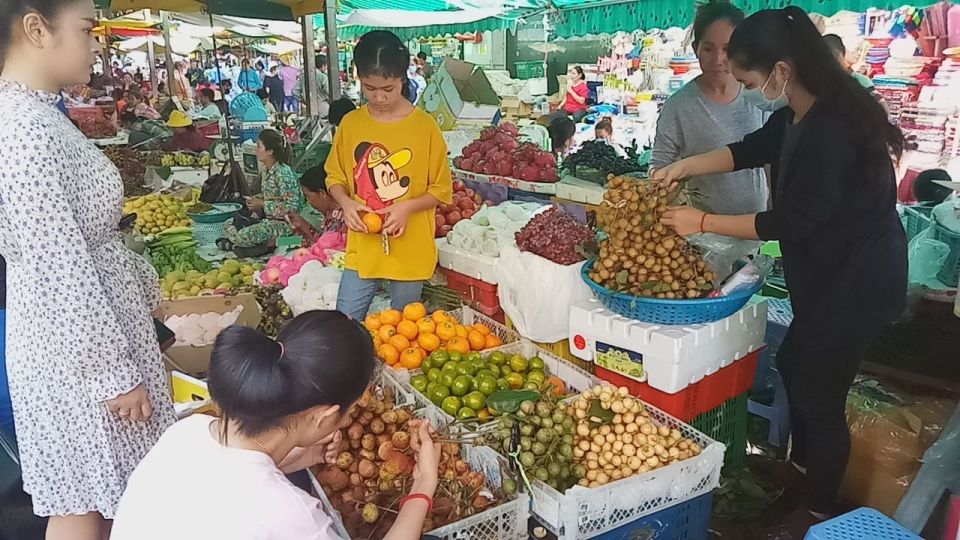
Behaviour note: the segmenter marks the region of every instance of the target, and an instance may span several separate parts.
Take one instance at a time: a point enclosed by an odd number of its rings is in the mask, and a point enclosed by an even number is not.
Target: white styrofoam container
[[[496,269],[499,258],[472,252],[460,247],[449,244],[446,238],[437,238],[436,242],[439,254],[439,265],[443,268],[448,269],[478,280],[495,285],[498,283]]]
[[[594,183],[583,180],[569,175],[565,175],[556,186],[556,197],[562,199],[570,201],[595,205],[602,205],[605,188]]]
[[[545,195],[556,195],[557,183],[535,182],[530,182],[510,177],[497,176],[493,175],[486,175],[460,169],[451,168],[454,179],[463,181],[468,180],[487,183],[502,184],[518,190]]]
[[[571,308],[569,341],[571,353],[582,360],[594,361],[598,343],[635,353],[640,356],[647,384],[658,390],[673,394],[763,347],[767,320],[767,304],[765,300],[752,300],[738,312],[722,320],[704,324],[684,326],[669,326],[641,322],[623,317],[605,309],[596,299],[576,304]]]

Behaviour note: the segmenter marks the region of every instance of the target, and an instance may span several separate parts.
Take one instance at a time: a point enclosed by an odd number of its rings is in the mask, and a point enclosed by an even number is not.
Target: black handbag
[[[203,185],[201,189],[200,201],[210,204],[219,203],[238,203],[245,206],[244,197],[250,195],[246,179],[239,164],[234,161],[226,163],[218,174],[211,176]]]

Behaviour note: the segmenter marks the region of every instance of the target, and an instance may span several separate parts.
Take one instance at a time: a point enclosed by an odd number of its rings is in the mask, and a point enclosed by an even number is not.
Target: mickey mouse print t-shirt
[[[327,186],[343,185],[355,200],[374,210],[379,210],[429,193],[444,205],[452,201],[452,181],[447,158],[447,148],[439,128],[433,118],[419,108],[398,122],[386,123],[375,120],[365,106],[344,117],[335,136],[332,150],[326,162]],[[412,281],[429,279],[435,271],[438,255],[434,239],[436,226],[434,209],[411,215],[403,234],[389,239],[389,254],[385,252],[381,235],[348,231],[345,264],[347,268],[357,271],[361,278]]]

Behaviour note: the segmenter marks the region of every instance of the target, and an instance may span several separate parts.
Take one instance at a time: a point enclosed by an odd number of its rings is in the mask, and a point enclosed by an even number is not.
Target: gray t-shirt
[[[705,96],[696,81],[691,81],[666,101],[659,115],[651,163],[651,167],[662,167],[687,157],[703,153],[742,140],[744,136],[761,128],[768,115],[744,100],[741,94],[730,104],[717,104]],[[764,169],[754,169],[729,173],[703,175],[689,180],[687,184],[698,192],[691,201],[694,206],[711,213],[729,215],[750,214],[768,210],[768,186]]]

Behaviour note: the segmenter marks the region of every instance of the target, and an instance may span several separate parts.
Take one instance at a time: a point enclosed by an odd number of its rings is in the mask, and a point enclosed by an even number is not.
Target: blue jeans
[[[379,289],[381,281],[387,281],[392,308],[402,310],[405,305],[421,301],[423,281],[402,281],[371,279],[362,279],[355,270],[344,269],[340,283],[337,304],[337,310],[356,320],[361,321],[366,317],[373,299]]]
[[[292,112],[299,113],[300,107],[300,103],[298,98],[294,96],[285,96],[284,100],[285,110],[288,112]]]

